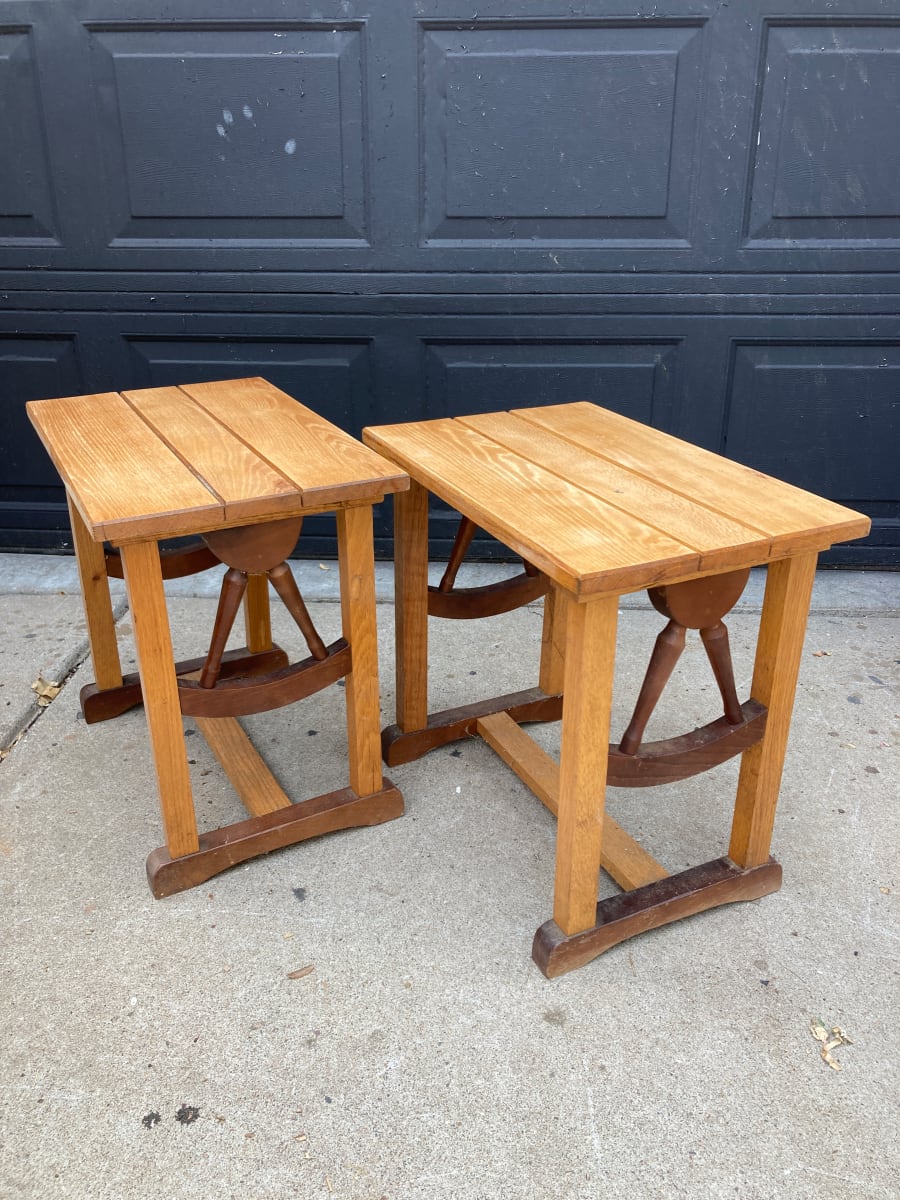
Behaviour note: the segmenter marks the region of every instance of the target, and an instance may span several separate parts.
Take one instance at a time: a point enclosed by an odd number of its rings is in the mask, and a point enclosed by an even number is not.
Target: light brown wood
[[[142,691],[159,788],[160,803],[168,850],[173,858],[195,852],[199,845],[190,781],[159,554],[155,542],[142,542],[123,547],[122,555],[137,652]]]
[[[378,498],[387,493],[405,489],[408,484],[405,474],[325,419],[262,379],[250,378],[211,383],[183,385],[181,389],[240,439],[246,442],[280,474],[292,481],[301,494],[303,507]]]
[[[701,554],[663,533],[517,455],[457,421],[445,419],[406,425],[383,426],[363,431],[368,443],[415,475],[416,479],[545,573],[559,585],[582,595],[594,590],[621,591],[677,579],[700,572]]]
[[[601,866],[626,892],[669,877],[666,869],[606,813],[604,817],[601,852]]]
[[[699,551],[701,570],[715,570],[720,563],[731,564],[736,546],[755,557],[768,557],[769,537],[753,523],[737,522],[712,509],[705,508],[640,474],[604,457],[597,447],[585,448],[543,428],[537,439],[534,425],[517,412],[461,417],[459,422],[526,458],[538,457],[541,465],[566,481],[628,514],[639,515],[642,521],[686,546]]]
[[[26,407],[30,417],[94,540],[118,540],[145,535],[158,537],[195,532],[224,520],[224,505],[155,434],[119,394],[105,394],[30,402]]]
[[[373,518],[371,505],[338,510],[337,525],[343,637],[350,643],[352,667],[345,684],[350,778],[350,786],[360,796],[376,792],[382,788],[379,696],[373,538]]]
[[[250,519],[261,515],[272,516],[283,511],[296,514],[298,507],[297,487],[276,471],[261,457],[178,387],[165,387],[121,393],[127,402],[172,450],[223,502],[226,520]]]
[[[396,684],[397,724],[404,733],[424,728],[428,722],[427,702],[428,608],[428,492],[417,482],[412,482],[408,491],[394,495],[395,621]]]
[[[559,766],[505,711],[478,718],[477,732],[554,815],[558,815]],[[603,817],[600,859],[600,865],[622,888],[631,889],[667,877],[666,869],[647,852],[606,812]]]
[[[752,698],[769,708],[764,739],[743,753],[728,856],[741,867],[753,867],[767,861],[781,780],[817,557],[811,552],[769,565],[751,689]]]
[[[566,935],[590,927],[594,922],[598,888],[617,621],[617,597],[603,597],[582,605],[570,599],[568,604],[561,748],[554,919]]]
[[[504,710],[479,717],[476,723],[476,731],[484,740],[515,773],[529,789],[554,815],[558,815],[559,799],[559,764],[536,743]]]
[[[567,610],[565,597],[559,594],[556,588],[552,586],[545,596],[544,603],[539,678],[539,687],[548,694],[560,693],[563,688],[565,660],[565,618]]]
[[[724,518],[759,529],[773,540],[772,558],[811,548],[822,550],[834,542],[865,536],[871,523],[861,514],[615,413],[586,402],[517,410],[517,414],[543,432],[552,432],[611,461]],[[720,567],[746,565],[737,554],[734,562]]]
[[[195,717],[195,722],[251,816],[259,816],[290,806],[291,801],[251,742],[245,731],[235,718],[211,718]]]
[[[81,586],[87,628],[96,685],[101,690],[120,687],[122,683],[122,672],[116,637],[115,622],[106,568],[106,559],[102,543],[94,541],[71,497],[66,493]]]
[[[244,618],[246,645],[251,654],[269,650],[272,645],[268,580],[265,575],[251,574],[248,578],[248,585],[244,601]]]

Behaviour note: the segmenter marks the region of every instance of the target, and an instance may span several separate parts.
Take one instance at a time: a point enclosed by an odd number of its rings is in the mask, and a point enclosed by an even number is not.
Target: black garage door
[[[883,565],[900,563],[898,394],[900,379],[900,19],[896,0],[714,0],[443,2],[241,0],[0,0],[0,546],[51,550],[69,544],[61,489],[23,414],[27,399],[260,373],[357,435],[364,424],[589,398],[870,513],[872,538],[831,552],[835,564]],[[306,545],[313,555],[331,550],[331,530],[323,518]],[[437,547],[446,543],[450,514],[434,514]],[[389,550],[389,512],[380,514],[381,548]]]

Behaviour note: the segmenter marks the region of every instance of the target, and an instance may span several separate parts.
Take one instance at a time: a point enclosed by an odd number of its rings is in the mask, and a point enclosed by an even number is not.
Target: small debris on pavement
[[[813,651],[813,656],[815,657],[832,656],[833,652],[824,650]]]
[[[842,1070],[842,1065],[832,1057],[832,1051],[843,1045],[853,1045],[852,1041],[841,1027],[835,1025],[829,1030],[821,1020],[817,1018],[810,1024],[810,1031],[812,1035],[820,1044],[820,1056],[825,1063],[834,1070],[838,1071]]]
[[[302,978],[314,972],[315,968],[315,964],[310,964],[288,973],[287,978],[293,980]]]
[[[61,690],[61,684],[56,681],[46,681],[43,676],[39,675],[35,681],[31,684],[31,688],[36,692],[38,705],[43,708],[46,707],[57,697]]]

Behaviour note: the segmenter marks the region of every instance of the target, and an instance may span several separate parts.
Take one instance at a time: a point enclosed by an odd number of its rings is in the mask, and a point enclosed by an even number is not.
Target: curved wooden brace
[[[120,687],[101,689],[93,682],[81,688],[80,699],[82,711],[87,725],[115,718],[144,703],[139,673],[135,672],[124,676]],[[274,645],[270,649],[253,653],[244,648],[227,651],[222,660],[220,681],[231,677],[266,676],[289,665],[288,655],[279,647]],[[175,663],[175,675],[199,672],[204,665],[206,659],[199,657]]]
[[[618,747],[610,746],[608,762],[607,785],[625,787],[652,786],[688,778],[718,765],[760,741],[764,734],[767,715],[766,707],[752,699],[741,705],[741,724],[733,724],[723,717],[688,734],[644,745],[635,755],[623,754]]]
[[[182,714],[205,717],[245,716],[274,709],[311,695],[348,674],[352,668],[351,649],[345,639],[341,638],[327,647],[327,657],[320,660],[311,657],[264,676],[226,680],[220,679],[215,688],[203,688],[196,679],[178,678],[179,698]]]
[[[550,582],[547,576],[541,573],[533,575],[526,572],[508,579],[474,588],[456,589],[444,592],[433,586],[428,587],[428,615],[436,617],[451,619],[474,619],[496,615],[511,611],[545,595],[549,589]]]
[[[160,561],[164,580],[180,578],[198,573],[221,565],[221,560],[215,556],[205,543],[198,539],[196,543],[178,547],[166,548],[160,547]],[[106,573],[109,577],[123,579],[124,574],[120,551],[116,548],[108,548],[105,552]]]

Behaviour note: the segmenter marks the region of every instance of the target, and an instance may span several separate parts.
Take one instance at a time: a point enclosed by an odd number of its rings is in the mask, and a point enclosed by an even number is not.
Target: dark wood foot
[[[85,720],[88,724],[97,723],[117,717],[143,703],[139,674],[135,672],[124,676],[121,687],[101,689],[94,683],[86,685],[80,691],[80,703]],[[268,650],[252,654],[244,647],[227,652],[223,657],[220,674],[220,680],[238,677],[264,675],[287,667],[289,660],[287,654],[280,647],[274,646]],[[176,676],[201,670],[206,660],[205,656],[175,663]]]
[[[476,735],[478,719],[499,712],[506,712],[518,723],[555,721],[562,717],[562,694],[547,695],[539,687],[432,714],[429,718],[427,726],[418,730],[403,732],[398,725],[387,727],[382,733],[382,752],[385,763],[391,767],[417,759],[432,749]]]
[[[538,928],[533,942],[532,957],[545,976],[553,978],[583,966],[618,943],[643,932],[720,905],[759,898],[778,890],[782,881],[782,867],[773,859],[760,866],[743,870],[727,858],[721,858],[601,901],[597,905],[595,927],[567,937],[552,919]]]
[[[403,794],[386,778],[380,791],[361,797],[348,788],[322,795],[261,816],[241,821],[200,836],[200,850],[173,860],[164,846],[152,851],[147,860],[147,876],[154,898],[162,898],[198,885],[229,868],[254,857],[328,833],[350,828],[380,824],[404,814]]]

